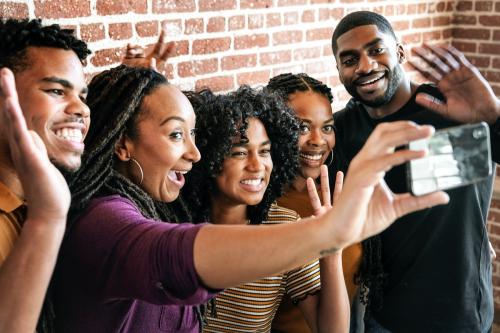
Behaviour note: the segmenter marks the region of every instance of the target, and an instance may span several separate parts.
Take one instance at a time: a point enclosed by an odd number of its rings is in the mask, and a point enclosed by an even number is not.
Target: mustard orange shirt
[[[23,201],[11,191],[4,184],[0,182],[0,266],[1,266],[11,251],[17,238],[19,237],[22,224],[25,219],[25,213],[26,207]]]

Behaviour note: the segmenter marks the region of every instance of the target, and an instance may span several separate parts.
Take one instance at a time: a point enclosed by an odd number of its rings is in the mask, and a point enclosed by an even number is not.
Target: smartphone
[[[407,165],[407,173],[410,190],[413,195],[422,195],[437,191],[450,189],[474,183],[484,179],[492,174],[491,151],[489,133],[489,127],[485,122],[473,124],[469,124],[438,130],[430,138],[413,141],[409,143],[409,149],[414,150],[428,149],[428,153],[425,157],[410,161]]]

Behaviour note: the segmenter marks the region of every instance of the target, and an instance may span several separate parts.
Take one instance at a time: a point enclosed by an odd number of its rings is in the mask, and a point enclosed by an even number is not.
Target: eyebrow
[[[310,123],[308,124],[312,123],[312,120],[303,118],[299,118],[301,122]],[[332,117],[324,121],[323,124],[331,122],[335,122],[334,121],[333,115]]]
[[[46,77],[42,79],[43,82],[54,83],[55,83],[59,84],[65,88],[70,89],[74,89],[74,85],[70,82],[68,80],[57,77],[51,76],[53,77]],[[86,94],[88,92],[88,88],[86,87],[84,87],[81,92],[82,93]]]
[[[231,146],[234,147],[240,147],[247,146],[248,144],[248,142],[243,142],[239,141],[241,142],[235,143]],[[270,145],[272,141],[268,140],[266,141],[265,141],[261,143],[260,142],[260,146]]]
[[[384,40],[383,39],[379,37],[363,45],[362,49],[366,49],[379,43]],[[345,50],[339,53],[339,58],[351,55],[355,55],[359,53],[357,52],[359,51],[352,49],[348,50]]]
[[[162,126],[168,122],[174,120],[182,122],[186,122],[185,121],[182,117],[174,116],[170,116],[172,117],[169,117],[163,120],[160,124],[160,126]]]

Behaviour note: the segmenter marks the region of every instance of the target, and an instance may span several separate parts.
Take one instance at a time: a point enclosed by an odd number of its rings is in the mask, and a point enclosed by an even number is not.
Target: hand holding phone
[[[489,134],[489,127],[485,122],[474,124],[468,124],[439,130],[430,138],[410,142],[409,149],[414,150],[428,149],[428,154],[421,159],[413,160],[408,163],[408,179],[411,192],[415,195],[421,195],[440,190],[445,190],[474,183],[490,176],[492,172],[491,153]]]

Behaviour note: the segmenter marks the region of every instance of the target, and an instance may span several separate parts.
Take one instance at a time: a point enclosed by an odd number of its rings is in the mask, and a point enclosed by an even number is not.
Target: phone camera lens
[[[472,134],[473,138],[477,139],[481,138],[485,136],[485,130],[483,129],[474,129],[473,133]]]

